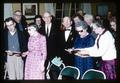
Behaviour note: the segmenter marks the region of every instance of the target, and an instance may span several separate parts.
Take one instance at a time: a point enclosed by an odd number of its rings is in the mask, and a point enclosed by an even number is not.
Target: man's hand
[[[71,54],[73,50],[74,49],[69,48],[71,49],[66,49],[64,50]]]
[[[8,55],[12,56],[13,54],[13,52],[9,50],[5,51],[7,54]]]

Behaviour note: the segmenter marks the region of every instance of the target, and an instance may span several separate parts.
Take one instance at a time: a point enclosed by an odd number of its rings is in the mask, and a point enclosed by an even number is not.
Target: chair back
[[[46,76],[47,79],[53,79],[54,76],[54,79],[57,79],[60,72],[64,67],[65,69],[65,64],[63,62],[60,57],[56,57],[51,60],[53,61],[49,61],[48,65],[46,69],[47,69]]]
[[[106,79],[106,77],[105,73],[99,70],[92,69],[88,69],[83,75],[81,79]]]
[[[66,79],[75,79],[75,80],[79,79],[80,75],[80,72],[78,68],[73,66],[66,66],[66,67],[62,69],[58,77],[59,80]]]

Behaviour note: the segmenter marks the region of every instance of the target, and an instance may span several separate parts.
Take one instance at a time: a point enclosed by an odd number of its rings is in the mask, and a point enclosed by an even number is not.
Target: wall
[[[91,3],[91,8],[92,6],[91,10],[93,15],[96,15],[97,13],[96,5],[97,7],[96,3]]]
[[[91,3],[91,13],[94,15],[98,14],[97,13],[97,6],[101,3]],[[11,3],[12,5],[12,10],[11,14],[16,10],[21,10],[21,3]],[[38,10],[40,15],[44,15],[42,14],[44,13],[46,8],[45,7],[45,3],[39,3],[39,10]],[[115,14],[116,8],[116,7],[114,3],[103,3],[107,5],[108,5],[109,9],[113,11]],[[81,3],[77,3],[79,4],[79,9],[81,9]],[[33,22],[32,20],[27,20],[28,23]],[[53,10],[55,10],[54,8]],[[55,3],[54,2],[54,4],[55,4]],[[6,11],[6,13],[7,13],[7,12]]]
[[[17,10],[21,10],[21,3],[14,3],[12,4],[13,12]]]
[[[39,3],[39,14],[42,15],[43,15],[44,11],[45,13],[45,8],[44,3]]]
[[[9,17],[12,17],[13,16],[13,12],[11,11],[13,11],[12,4],[10,3],[5,3],[4,6],[4,20]]]

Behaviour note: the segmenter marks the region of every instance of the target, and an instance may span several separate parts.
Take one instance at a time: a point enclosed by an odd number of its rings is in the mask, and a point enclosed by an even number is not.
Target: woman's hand
[[[22,57],[26,57],[26,55],[24,54],[22,54]]]
[[[27,56],[29,52],[27,51],[28,52],[23,52],[22,55],[22,57],[26,57],[26,54]]]
[[[64,50],[71,54],[73,50],[73,48],[68,48],[70,49],[66,49]]]
[[[82,51],[81,49],[81,53],[80,51],[81,55],[85,56],[83,55],[88,55],[90,53],[88,51],[83,49]]]
[[[88,57],[89,55],[88,56],[89,52],[86,50],[82,49],[80,50],[74,54],[81,57]]]

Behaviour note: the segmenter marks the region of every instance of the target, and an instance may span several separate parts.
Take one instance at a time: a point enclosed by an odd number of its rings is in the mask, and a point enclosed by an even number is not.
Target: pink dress
[[[46,44],[46,40],[45,36],[39,34],[38,36],[34,37],[30,37],[28,43],[28,54],[26,59],[25,68],[25,75],[24,79],[26,80],[30,80],[32,79],[35,80],[33,79],[38,80],[44,80],[45,78],[45,71],[44,64],[46,59],[47,53]]]

